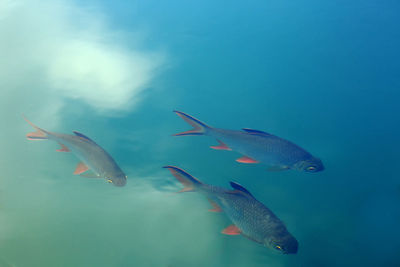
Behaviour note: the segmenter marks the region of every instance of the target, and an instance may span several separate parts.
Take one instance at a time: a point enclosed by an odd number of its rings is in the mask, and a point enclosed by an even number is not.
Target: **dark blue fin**
[[[246,128],[241,129],[248,133],[253,134],[262,135],[269,136],[273,135],[266,132],[258,130]]]
[[[95,143],[94,141],[85,135],[76,131],[73,131],[74,134],[82,138],[92,142]]]
[[[232,187],[233,188],[240,191],[245,193],[246,194],[251,196],[252,197],[254,196],[245,188],[241,185],[235,182],[231,181],[230,180],[230,184]]]

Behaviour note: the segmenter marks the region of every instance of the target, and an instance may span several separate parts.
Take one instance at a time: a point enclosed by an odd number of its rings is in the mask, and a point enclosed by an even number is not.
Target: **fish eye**
[[[275,249],[280,250],[284,249],[280,246],[278,245],[277,245],[276,244]]]
[[[306,168],[308,171],[315,171],[316,169],[316,167],[312,166],[310,166]]]
[[[108,179],[107,181],[108,183],[112,183],[114,182],[110,179]]]

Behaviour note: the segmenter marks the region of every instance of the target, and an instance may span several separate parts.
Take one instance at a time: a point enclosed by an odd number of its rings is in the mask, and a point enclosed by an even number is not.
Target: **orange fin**
[[[26,135],[27,139],[32,140],[44,140],[48,139],[48,137],[45,131],[42,129],[38,127],[31,122],[24,116],[23,117],[32,127],[36,129],[36,131],[34,132],[29,133]]]
[[[88,170],[90,168],[82,162],[79,162],[73,174],[78,175],[76,174],[80,174]]]
[[[239,235],[241,232],[239,228],[233,224],[225,228],[222,232],[223,234],[230,235]]]
[[[244,156],[236,160],[237,162],[244,163],[259,163],[259,161],[258,161],[246,156]]]
[[[194,128],[191,130],[175,134],[174,135],[174,136],[191,135],[204,135],[206,132],[210,127],[206,125],[206,124],[191,116],[182,112],[178,111],[173,111],[186,122],[192,126]]]
[[[178,192],[178,193],[195,191],[196,186],[202,184],[199,180],[189,174],[183,170],[177,167],[173,166],[167,166],[163,167],[169,169],[172,175],[180,182],[181,182],[184,187],[183,189]]]
[[[222,208],[214,201],[209,198],[208,199],[210,203],[213,207],[213,209],[209,209],[208,211],[213,212],[222,212]]]
[[[217,140],[219,144],[219,146],[211,146],[210,148],[218,150],[227,150],[231,151],[232,149],[230,148],[225,144],[221,141],[219,140]]]
[[[62,148],[55,150],[58,152],[70,152],[70,150],[64,145],[60,143],[61,147]]]
[[[46,134],[43,132],[39,130],[38,131],[29,133],[26,135],[27,139],[32,140],[44,140],[48,139]]]
[[[179,191],[178,192],[178,193],[189,192],[193,192],[194,190],[193,186],[188,186],[190,187],[186,187],[182,189]]]

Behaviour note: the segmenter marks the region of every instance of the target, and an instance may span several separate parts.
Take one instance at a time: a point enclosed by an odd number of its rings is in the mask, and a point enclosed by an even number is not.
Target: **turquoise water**
[[[231,2],[201,1],[86,1],[46,1],[36,2],[6,0],[0,3],[0,148],[0,266],[170,266],[399,266],[400,181],[398,176],[399,122],[400,17],[398,1],[269,1]],[[207,183],[227,187],[230,180],[238,181],[281,218],[300,244],[297,255],[280,255],[241,236],[225,236],[219,232],[231,223],[223,214],[210,213],[208,201],[196,193],[175,194],[181,187],[168,172],[160,167],[175,164]],[[174,108],[186,112],[213,126],[230,129],[250,128],[263,130],[295,142],[323,160],[326,170],[313,174],[294,171],[266,172],[266,165],[240,164],[234,160],[241,156],[234,152],[210,150],[217,141],[203,136],[174,137],[170,135],[188,129],[188,125],[173,113]],[[69,153],[55,153],[59,146],[51,141],[32,142],[25,139],[25,134],[33,130],[22,118],[21,113],[45,130],[67,133],[77,130],[92,138],[112,155],[128,176],[128,184],[122,188],[114,187],[103,180],[87,179],[72,174],[78,160]]]

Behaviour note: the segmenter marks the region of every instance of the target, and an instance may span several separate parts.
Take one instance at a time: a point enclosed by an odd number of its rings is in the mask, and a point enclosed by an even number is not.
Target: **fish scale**
[[[293,253],[297,253],[298,245],[297,241],[287,230],[284,224],[273,212],[260,202],[246,189],[237,183],[231,182],[231,186],[235,189],[231,190],[203,183],[189,174],[185,171],[175,166],[165,166],[185,188],[179,192],[195,191],[204,195],[213,202],[213,208],[219,208],[212,211],[222,210],[231,221],[233,225],[226,228],[223,233],[233,235],[240,234],[253,241],[274,249],[286,254]]]
[[[176,134],[174,136],[203,135],[213,137],[218,140],[220,146],[212,146],[211,148],[222,150],[234,150],[244,156],[236,161],[243,163],[257,163],[262,162],[270,166],[270,170],[278,171],[281,170],[294,169],[307,172],[316,172],[325,170],[321,160],[313,156],[303,148],[289,141],[274,135],[258,130],[245,128],[242,130],[230,130],[212,127],[189,115],[179,111],[174,112],[192,126],[192,130],[187,131]]]
[[[274,232],[278,232],[279,229],[284,230],[283,223],[265,206],[253,198],[241,195],[241,193],[233,194],[228,191],[219,195],[218,194],[222,208],[235,225],[241,230],[243,235],[257,242],[262,243],[267,236]]]

